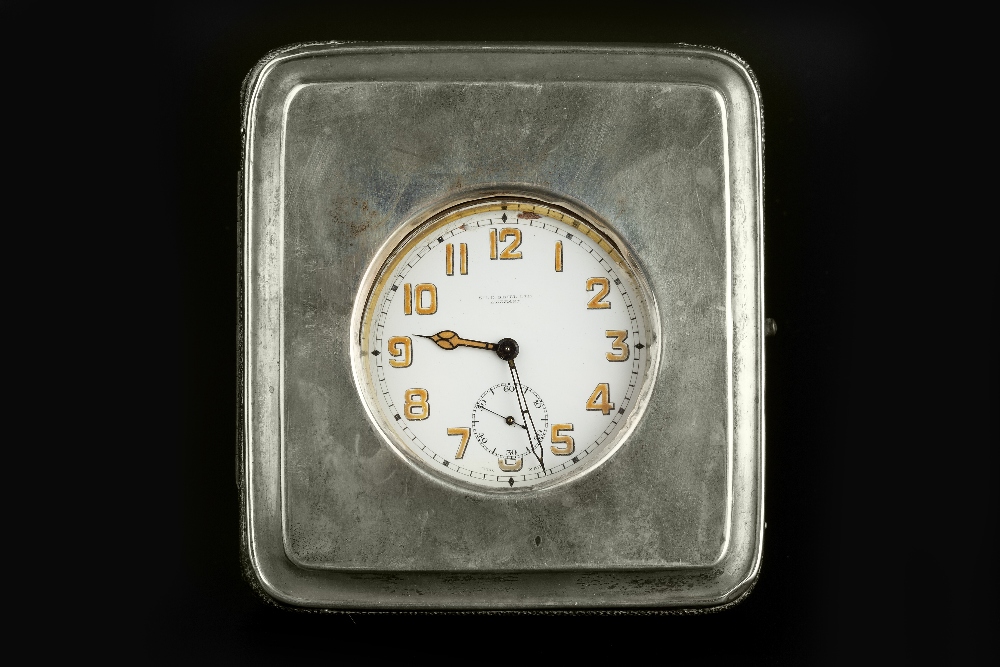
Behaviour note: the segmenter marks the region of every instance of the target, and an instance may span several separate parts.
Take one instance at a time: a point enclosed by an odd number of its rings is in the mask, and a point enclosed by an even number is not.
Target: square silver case
[[[244,95],[244,153],[241,177],[240,428],[238,483],[241,496],[244,568],[253,586],[281,604],[328,609],[693,609],[734,603],[750,590],[759,570],[763,533],[764,419],[762,149],[761,107],[756,83],[744,64],[727,52],[701,47],[328,43],[295,46],[267,55],[247,77]],[[633,249],[655,294],[663,339],[658,377],[643,420],[618,452],[590,476],[537,496],[502,499],[477,498],[432,482],[392,454],[367,419],[351,375],[350,318],[363,272],[394,228],[436,202],[493,190],[553,193],[580,202],[604,217]]]

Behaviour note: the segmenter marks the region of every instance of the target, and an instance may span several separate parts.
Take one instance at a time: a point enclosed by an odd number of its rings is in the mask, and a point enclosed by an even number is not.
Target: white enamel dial
[[[640,272],[613,231],[565,208],[527,197],[503,196],[468,202],[402,228],[391,238],[367,272],[355,306],[353,357],[354,376],[369,415],[383,437],[404,459],[440,481],[479,491],[510,494],[562,484],[599,465],[622,444],[639,420],[656,373],[658,328],[653,299]]]

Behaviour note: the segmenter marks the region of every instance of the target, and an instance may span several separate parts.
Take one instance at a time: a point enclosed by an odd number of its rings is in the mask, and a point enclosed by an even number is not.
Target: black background
[[[165,203],[163,226],[177,246],[163,255],[176,263],[181,283],[166,286],[176,301],[177,373],[162,400],[182,416],[163,437],[172,471],[162,489],[174,499],[163,550],[166,562],[177,564],[165,593],[163,626],[153,629],[177,648],[234,653],[248,657],[279,656],[299,645],[322,655],[331,640],[347,648],[369,629],[424,647],[466,646],[487,655],[518,654],[541,633],[550,641],[622,648],[650,645],[665,633],[671,645],[693,641],[707,652],[726,654],[745,642],[760,646],[758,655],[834,658],[850,603],[840,562],[845,488],[836,480],[837,449],[844,436],[845,288],[852,280],[851,232],[858,168],[851,150],[859,124],[873,35],[865,21],[842,16],[691,12],[650,14],[641,8],[604,15],[503,5],[494,12],[375,8],[363,10],[315,6],[287,12],[264,6],[193,11],[166,15],[162,48],[169,51],[162,97]],[[432,618],[313,615],[277,610],[261,602],[242,578],[239,565],[238,506],[234,481],[236,269],[236,173],[240,160],[240,85],[252,65],[271,49],[292,43],[328,39],[369,40],[539,40],[705,44],[722,47],[743,57],[758,78],[764,105],[765,130],[766,312],[778,321],[779,335],[768,342],[766,528],[762,572],[755,591],[737,608],[700,618],[534,618],[528,617]]]
[[[165,6],[154,4],[131,17],[107,9],[79,18],[104,30],[74,48],[89,93],[83,106],[100,106],[98,122],[123,158],[97,179],[112,197],[98,235],[110,250],[103,278],[117,296],[120,371],[129,381],[115,408],[126,417],[108,456],[130,478],[114,501],[126,535],[111,564],[114,603],[94,617],[129,621],[128,638],[141,642],[147,656],[222,657],[250,662],[310,658],[338,660],[355,650],[372,659],[393,648],[426,658],[441,650],[457,659],[522,660],[539,647],[587,655],[601,648],[648,651],[651,660],[671,661],[678,655],[766,663],[837,663],[877,653],[892,656],[906,640],[904,614],[919,599],[925,620],[952,654],[990,625],[974,614],[957,617],[942,610],[994,589],[996,577],[949,589],[930,604],[912,581],[930,572],[909,569],[915,557],[890,535],[910,528],[894,518],[893,496],[899,485],[885,478],[883,441],[904,438],[872,414],[901,399],[887,399],[888,370],[872,362],[891,347],[870,318],[887,300],[885,275],[900,263],[871,261],[885,246],[884,172],[891,148],[878,145],[884,130],[886,32],[864,11],[829,8],[792,11],[700,5],[656,9],[618,3],[599,12],[576,5],[558,9],[537,3],[402,8],[372,3]],[[293,43],[336,39],[366,41],[551,41],[710,45],[744,58],[758,80],[765,112],[765,311],[779,326],[767,345],[766,527],[761,575],[752,593],[735,608],[707,615],[666,617],[409,616],[308,614],[275,608],[258,598],[240,573],[238,496],[235,482],[236,416],[237,171],[240,167],[241,85],[246,74],[269,50]],[[975,502],[995,502],[995,488],[982,488]],[[996,412],[992,397],[966,408]],[[9,17],[27,18],[23,5],[6,6]],[[987,538],[981,535],[967,552],[978,556]],[[89,149],[100,154],[105,141],[100,137]]]

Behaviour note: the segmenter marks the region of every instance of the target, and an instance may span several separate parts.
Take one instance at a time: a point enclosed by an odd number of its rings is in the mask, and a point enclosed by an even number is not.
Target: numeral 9
[[[412,362],[412,343],[409,337],[394,336],[389,339],[387,346],[388,354],[393,357],[403,356],[401,361],[394,359],[389,360],[390,367],[401,368],[409,367]]]

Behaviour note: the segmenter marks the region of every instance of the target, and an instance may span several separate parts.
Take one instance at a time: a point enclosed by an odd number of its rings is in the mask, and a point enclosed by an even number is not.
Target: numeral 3
[[[616,353],[609,352],[606,355],[607,360],[613,362],[622,362],[628,360],[630,355],[630,350],[629,346],[625,341],[628,336],[628,332],[620,330],[606,330],[606,337],[615,339],[612,343],[612,348]]]

